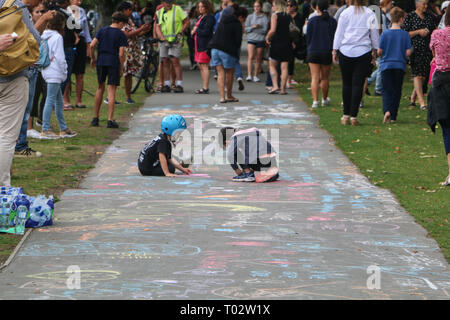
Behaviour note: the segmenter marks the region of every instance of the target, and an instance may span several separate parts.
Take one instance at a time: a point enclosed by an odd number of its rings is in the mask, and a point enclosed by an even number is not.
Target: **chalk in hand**
[[[12,38],[18,38],[18,37],[17,33],[13,32],[11,35]]]

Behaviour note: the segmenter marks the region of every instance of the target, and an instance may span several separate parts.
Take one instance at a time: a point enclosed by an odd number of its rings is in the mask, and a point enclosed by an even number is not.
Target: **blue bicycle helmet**
[[[163,118],[162,122],[161,123],[161,128],[162,132],[170,136],[173,136],[175,132],[180,130],[184,130],[187,128],[185,119],[180,115],[175,114],[171,114]]]

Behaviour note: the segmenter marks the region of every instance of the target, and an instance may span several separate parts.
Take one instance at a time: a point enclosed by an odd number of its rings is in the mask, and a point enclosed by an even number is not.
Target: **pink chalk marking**
[[[107,185],[111,186],[127,186],[125,184],[119,183],[114,183],[110,184]]]
[[[321,217],[315,216],[313,216],[306,219],[309,221],[329,221],[333,220],[331,218]]]
[[[108,189],[108,187],[103,185],[94,185],[93,188],[94,189],[96,190],[101,189]]]
[[[208,174],[192,174],[188,175],[178,175],[178,177],[199,177],[206,178],[210,178],[212,177]]]
[[[243,246],[247,246],[264,247],[267,247],[271,244],[264,242],[228,242],[225,244],[230,245]]]

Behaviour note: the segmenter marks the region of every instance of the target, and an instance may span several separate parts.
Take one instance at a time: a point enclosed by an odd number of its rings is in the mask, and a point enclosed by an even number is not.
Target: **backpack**
[[[23,14],[22,10],[26,9],[26,5],[19,7],[13,4],[15,0],[6,0],[2,8],[0,8],[0,29],[3,34],[9,34],[16,33],[18,37],[15,42],[4,50],[0,52],[0,76],[5,77],[11,76],[18,73],[32,65],[35,64],[39,57],[39,45],[23,21]]]
[[[39,47],[40,52],[38,61],[36,62],[36,66],[41,69],[43,69],[47,68],[50,64],[51,63],[50,56],[49,48],[47,40],[43,39],[41,39],[41,43]]]

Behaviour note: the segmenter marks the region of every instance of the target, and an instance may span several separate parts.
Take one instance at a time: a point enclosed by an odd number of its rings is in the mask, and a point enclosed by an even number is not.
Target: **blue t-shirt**
[[[120,47],[128,47],[128,42],[125,34],[122,30],[108,26],[100,29],[95,37],[98,39],[98,54],[97,65],[99,66],[120,67],[119,51]]]
[[[400,69],[406,72],[406,50],[412,48],[411,41],[409,34],[405,31],[400,29],[391,29],[383,32],[381,37],[379,46],[383,51],[382,56],[380,62],[380,70],[381,72],[388,69]]]

